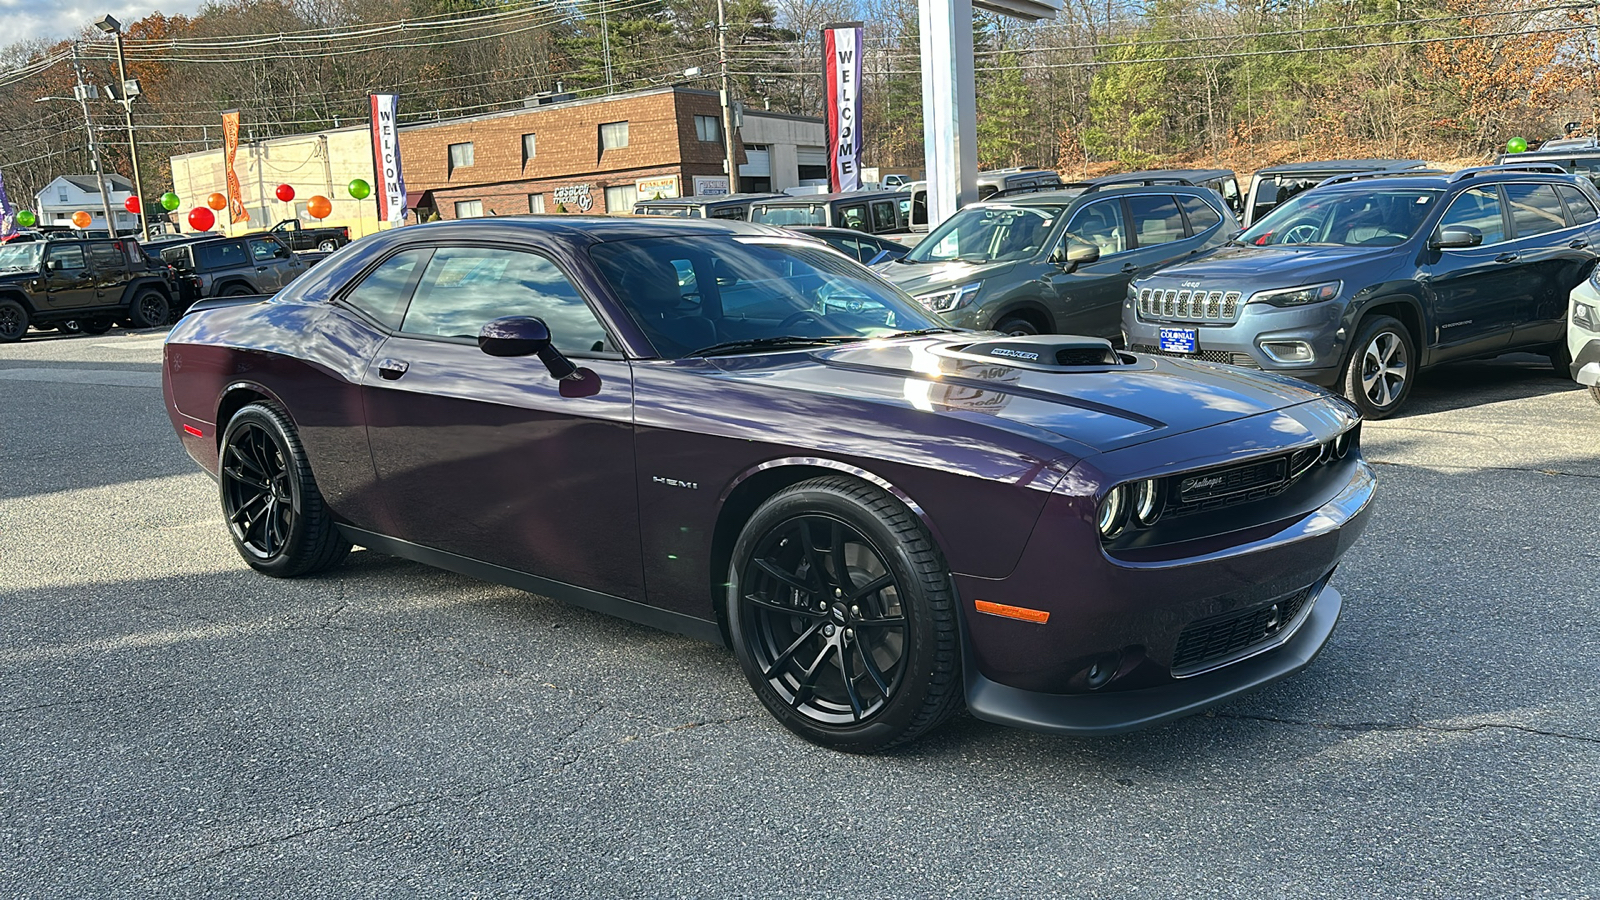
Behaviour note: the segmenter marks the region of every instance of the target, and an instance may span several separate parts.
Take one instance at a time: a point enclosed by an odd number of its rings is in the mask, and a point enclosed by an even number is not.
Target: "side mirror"
[[[535,317],[510,316],[496,319],[485,324],[480,331],[478,342],[481,350],[488,355],[499,357],[519,357],[537,355],[546,366],[553,378],[560,380],[573,376],[577,371],[577,367],[552,346],[548,327],[543,320]]]
[[[1058,245],[1051,257],[1051,262],[1061,266],[1065,272],[1071,272],[1081,265],[1096,262],[1100,257],[1100,251],[1097,245],[1068,236],[1062,244]]]
[[[892,250],[884,249],[879,251],[865,264],[870,267],[889,260],[898,258],[904,254],[896,252]]]
[[[274,252],[274,256],[278,258],[282,258],[286,259],[291,258],[291,252],[287,247],[278,246]]]
[[[1434,250],[1468,248],[1481,245],[1483,239],[1481,233],[1475,229],[1459,227],[1442,228],[1428,245]]]
[[[62,262],[58,259],[51,259],[46,261],[45,266],[48,271],[56,271],[62,269]]]

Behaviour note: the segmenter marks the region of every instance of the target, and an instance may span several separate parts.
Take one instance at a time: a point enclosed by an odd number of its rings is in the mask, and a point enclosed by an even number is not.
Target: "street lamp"
[[[131,111],[133,100],[142,93],[137,79],[127,79],[121,22],[108,14],[94,24],[102,32],[113,35],[116,46],[120,90],[113,92],[113,98],[123,106],[129,143],[135,193],[139,198],[139,209],[138,213],[142,241],[149,242],[148,218],[145,213],[144,199],[135,131]]]

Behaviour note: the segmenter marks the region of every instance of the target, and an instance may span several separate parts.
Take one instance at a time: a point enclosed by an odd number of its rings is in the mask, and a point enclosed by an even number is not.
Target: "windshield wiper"
[[[701,357],[763,349],[827,345],[860,341],[867,339],[859,336],[807,337],[787,335],[780,336],[722,342],[688,353],[687,357]]]
[[[890,334],[878,336],[881,338],[901,338],[946,333],[955,333],[967,330],[951,327],[932,327],[928,328],[896,332]]]

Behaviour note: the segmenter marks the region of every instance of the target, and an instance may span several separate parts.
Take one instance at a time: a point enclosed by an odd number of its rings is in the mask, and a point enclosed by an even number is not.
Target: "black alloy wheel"
[[[83,332],[93,335],[100,335],[109,332],[113,325],[113,321],[109,318],[103,317],[97,317],[79,321],[79,324]]]
[[[229,422],[221,445],[219,482],[223,512],[237,550],[250,566],[274,577],[293,577],[327,569],[342,560],[351,546],[337,530],[314,481],[303,448],[286,416],[272,404],[260,403],[245,406]]]
[[[129,308],[129,322],[133,328],[152,328],[166,325],[170,306],[165,297],[156,290],[143,290],[135,296]]]
[[[754,514],[736,545],[730,574],[729,623],[736,654],[759,698],[785,726],[810,741],[850,752],[874,752],[914,738],[941,723],[962,699],[953,594],[943,559],[912,512],[881,489],[849,478],[831,477],[801,483],[778,493]]]
[[[0,299],[0,343],[5,343],[19,341],[29,328],[29,318],[27,312],[20,303],[9,299]]]

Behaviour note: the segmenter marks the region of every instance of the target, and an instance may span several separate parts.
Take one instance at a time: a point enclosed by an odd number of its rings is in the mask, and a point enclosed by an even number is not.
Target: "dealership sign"
[[[638,179],[636,183],[636,188],[639,199],[664,199],[675,198],[679,196],[679,184],[678,175]]]
[[[593,200],[590,184],[578,184],[558,188],[553,192],[555,200],[564,207],[568,209],[574,208],[580,212],[589,212],[593,207]]]
[[[388,221],[395,225],[403,224],[406,213],[406,191],[402,172],[396,120],[397,94],[374,94],[370,96],[371,110],[371,133],[377,188],[378,217],[380,221]]]
[[[694,196],[717,196],[729,194],[729,179],[725,176],[693,176]]]
[[[860,87],[863,28],[861,22],[826,25],[823,29],[826,88],[826,124],[827,128],[830,190],[837,192],[855,190],[861,187],[859,167],[861,147],[860,123],[862,102]]]

